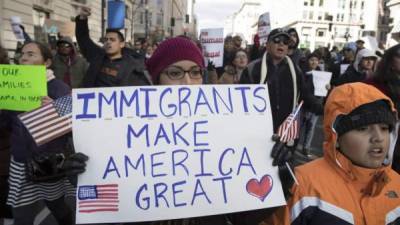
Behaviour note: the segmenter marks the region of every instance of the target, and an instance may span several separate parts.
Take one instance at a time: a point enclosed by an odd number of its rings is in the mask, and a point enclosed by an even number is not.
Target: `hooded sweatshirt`
[[[390,138],[390,148],[387,160],[380,168],[374,169],[365,168],[354,165],[350,160],[337,150],[336,143],[338,138],[332,126],[339,115],[346,115],[359,106],[379,100],[385,100],[389,102],[394,113],[395,111],[393,104],[387,97],[374,87],[363,83],[351,83],[334,89],[331,93],[325,106],[324,131],[325,136],[324,147],[324,157],[296,168],[296,177],[299,184],[293,186],[292,191],[293,195],[286,207],[280,209],[274,216],[274,224],[313,225],[321,224],[328,225],[345,225],[349,224],[362,225],[389,225],[400,224],[400,175],[390,168],[391,157],[396,139],[396,128],[392,132]]]
[[[358,51],[358,52],[352,66],[349,66],[348,68],[343,75],[340,76],[335,85],[337,86],[342,84],[354,82],[360,82],[364,81],[368,79],[367,75],[364,71],[360,71],[359,66],[361,62],[362,59],[368,57],[373,57],[377,58],[377,56],[371,51],[367,49],[362,49]]]
[[[85,76],[88,66],[88,64],[85,59],[78,55],[74,44],[73,43],[71,38],[67,37],[64,37],[57,42],[66,42],[72,46],[72,50],[69,56],[64,56],[58,53],[54,56],[53,61],[51,67],[57,79],[63,80],[67,84],[72,88],[76,88],[80,87],[84,76]]]

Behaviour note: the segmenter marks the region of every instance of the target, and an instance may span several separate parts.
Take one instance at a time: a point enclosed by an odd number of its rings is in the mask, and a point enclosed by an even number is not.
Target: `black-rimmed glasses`
[[[195,79],[201,79],[202,77],[203,72],[201,68],[197,66],[192,67],[188,70],[184,70],[183,68],[176,66],[170,66],[160,73],[163,73],[167,75],[171,80],[177,80],[182,79],[185,75],[187,73],[189,74],[190,78]]]

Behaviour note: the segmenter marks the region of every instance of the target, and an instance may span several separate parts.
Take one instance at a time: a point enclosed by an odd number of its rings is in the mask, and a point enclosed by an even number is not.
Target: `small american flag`
[[[68,96],[61,97],[52,102],[42,106],[32,111],[24,113],[19,115],[21,121],[27,129],[32,136],[37,145],[39,146],[49,142],[67,133],[71,132],[72,128],[72,98],[69,94]]]
[[[78,198],[79,200],[78,205],[80,213],[85,213],[108,212],[117,212],[119,203],[118,190],[118,184],[106,184],[102,185],[89,185],[79,186],[78,191]]]
[[[299,137],[300,119],[300,113],[299,113],[303,103],[303,101],[300,102],[300,103],[278,128],[278,133],[281,142],[286,143],[293,140],[297,139]]]

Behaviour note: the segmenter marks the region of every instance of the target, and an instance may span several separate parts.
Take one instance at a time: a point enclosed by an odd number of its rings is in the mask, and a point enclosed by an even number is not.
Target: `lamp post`
[[[145,37],[147,40],[148,36],[148,7],[146,3],[145,10]]]

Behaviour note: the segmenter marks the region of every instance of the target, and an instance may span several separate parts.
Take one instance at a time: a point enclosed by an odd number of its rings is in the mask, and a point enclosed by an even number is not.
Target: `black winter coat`
[[[96,85],[97,76],[99,76],[102,66],[107,57],[106,53],[104,49],[97,45],[90,39],[87,19],[83,20],[78,16],[76,18],[76,24],[75,33],[80,50],[83,55],[90,64],[85,77],[84,77],[82,85],[84,87],[95,87]],[[124,48],[122,52],[122,57],[123,63],[116,76],[119,81],[117,86],[128,86],[147,85],[151,85],[149,80],[144,73],[144,65],[142,59],[135,59],[132,55],[133,50],[131,49]]]

